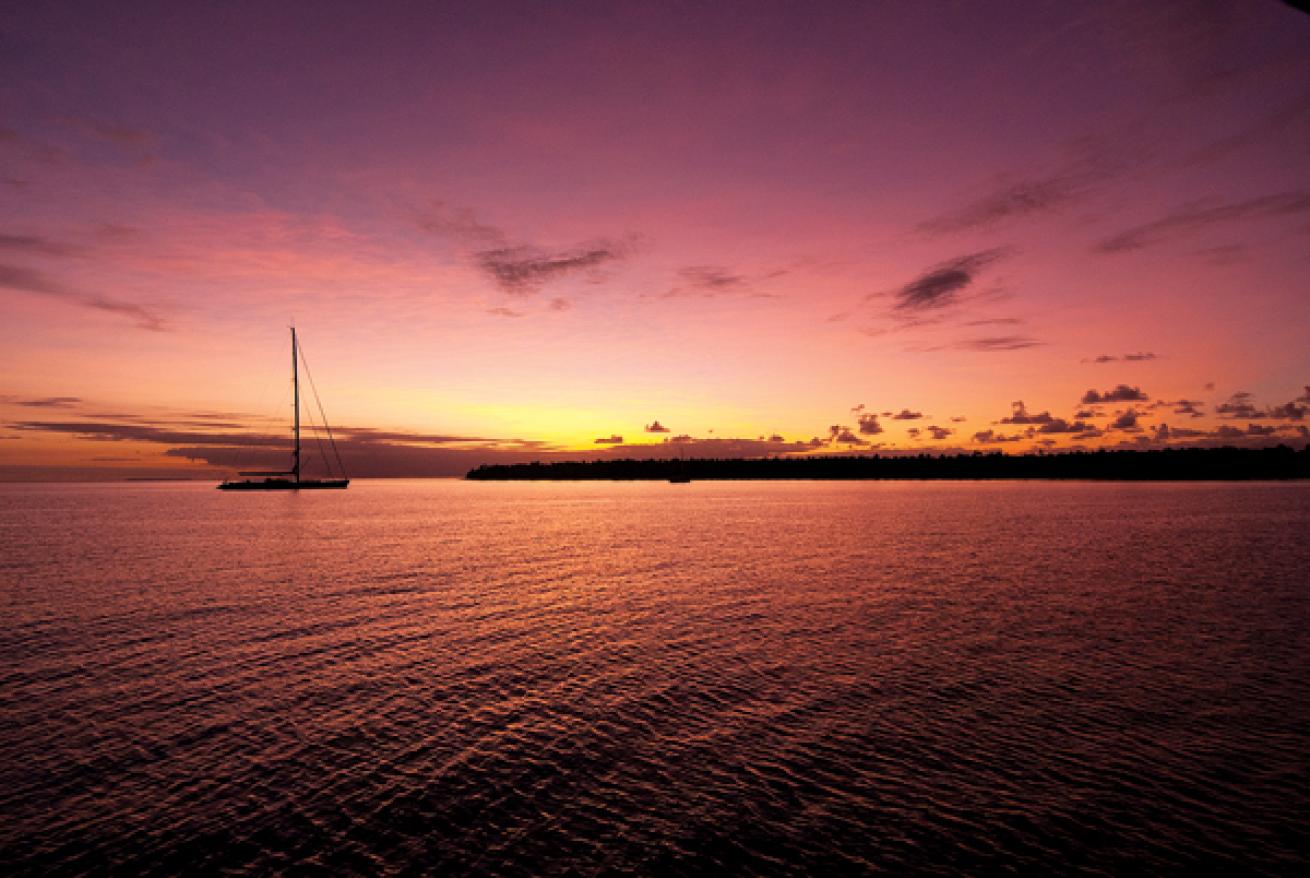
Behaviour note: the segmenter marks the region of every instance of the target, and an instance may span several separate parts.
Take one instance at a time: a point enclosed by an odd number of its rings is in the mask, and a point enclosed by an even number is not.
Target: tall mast
[[[294,437],[293,470],[294,480],[298,483],[300,479],[301,451],[300,432],[299,391],[297,346],[296,332],[294,324],[291,328],[291,343],[293,386],[293,406],[294,416],[293,425]]]

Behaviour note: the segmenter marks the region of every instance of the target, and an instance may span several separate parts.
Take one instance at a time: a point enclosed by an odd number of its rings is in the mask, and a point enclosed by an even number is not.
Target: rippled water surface
[[[975,872],[990,867],[1071,872],[1176,871],[1225,862],[1231,872],[1305,873],[1310,830],[1310,486],[898,483],[502,484],[358,481],[345,493],[231,495],[197,484],[0,486],[0,864],[6,873],[264,873],[296,867],[336,874],[425,873]]]

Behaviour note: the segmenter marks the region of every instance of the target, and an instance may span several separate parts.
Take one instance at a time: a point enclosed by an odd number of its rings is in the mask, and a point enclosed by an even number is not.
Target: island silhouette
[[[1234,481],[1310,479],[1310,444],[1300,450],[1280,445],[1256,450],[1232,447],[1077,451],[1015,455],[998,452],[898,455],[828,455],[801,457],[659,459],[628,459],[483,465],[466,473],[467,480],[663,480],[679,482],[701,480],[974,480],[1015,479],[1134,481]]]

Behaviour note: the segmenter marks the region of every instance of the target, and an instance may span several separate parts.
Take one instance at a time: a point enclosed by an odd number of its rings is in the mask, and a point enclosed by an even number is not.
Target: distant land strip
[[[1019,479],[1135,481],[1229,481],[1310,479],[1310,444],[1300,450],[1281,445],[1265,449],[1215,448],[1175,448],[1152,450],[1109,450],[1010,455],[998,452],[945,454],[784,457],[737,459],[630,459],[489,465],[478,466],[465,476],[472,480],[855,480],[972,480]]]

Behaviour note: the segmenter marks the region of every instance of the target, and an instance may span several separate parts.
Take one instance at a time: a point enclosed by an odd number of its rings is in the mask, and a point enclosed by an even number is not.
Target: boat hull
[[[221,483],[217,488],[226,491],[283,491],[337,489],[345,489],[349,483],[349,479],[309,480],[270,479],[266,479],[258,481],[238,481]]]

